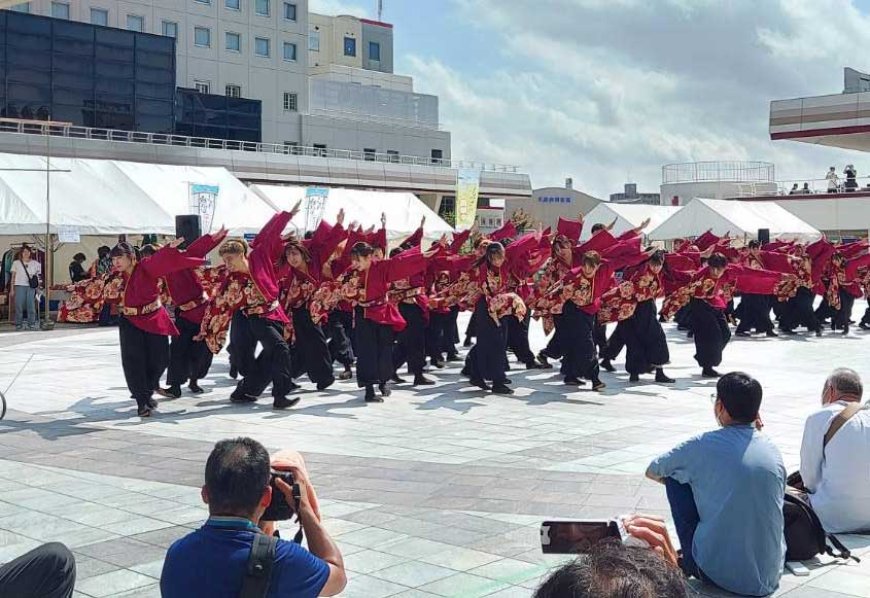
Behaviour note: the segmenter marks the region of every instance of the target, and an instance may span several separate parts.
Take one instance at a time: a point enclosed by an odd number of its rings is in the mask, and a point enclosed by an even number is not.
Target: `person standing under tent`
[[[227,240],[221,245],[219,252],[228,272],[203,319],[200,336],[205,339],[213,354],[219,352],[231,320],[235,328],[237,318],[247,324],[243,328],[248,338],[244,343],[244,351],[233,356],[242,359],[237,364],[242,377],[230,398],[233,403],[254,403],[271,383],[274,409],[286,409],[298,403],[300,398],[289,399],[287,395],[298,387],[292,382],[292,367],[290,349],[284,337],[284,326],[291,324],[278,299],[279,292],[276,265],[283,252],[282,232],[300,207],[298,202],[290,212],[281,212],[272,217],[256,236],[249,251],[245,241]],[[253,352],[246,350],[258,342],[262,347],[260,354],[252,360]],[[238,339],[233,338],[234,346]]]
[[[26,327],[30,330],[38,330],[38,319],[36,305],[36,292],[39,287],[42,273],[41,264],[33,257],[33,253],[30,247],[24,243],[19,251],[17,258],[13,261],[11,270],[12,274],[10,286],[12,290],[12,296],[14,308],[14,319],[15,329],[19,331]],[[27,315],[26,323],[24,317],[25,311]]]
[[[137,249],[125,242],[119,243],[111,251],[114,272],[107,280],[103,289],[103,297],[106,302],[117,304],[120,316],[119,321],[120,348],[122,364],[127,385],[132,398],[136,399],[139,417],[149,417],[157,406],[157,402],[152,396],[169,361],[169,348],[168,337],[178,335],[178,330],[172,322],[159,297],[158,280],[172,272],[199,267],[203,262],[202,258],[186,256],[176,249],[185,239],[180,238],[155,252],[151,257],[140,259]]]
[[[212,363],[213,355],[204,341],[195,339],[199,334],[209,300],[209,296],[202,283],[202,274],[190,269],[185,269],[165,275],[167,289],[175,307],[175,323],[181,333],[171,338],[169,353],[169,365],[167,375],[168,395],[177,398],[181,396],[181,385],[187,383],[190,391],[195,394],[203,393],[203,389],[198,385],[198,381],[206,377]],[[184,254],[190,257],[204,258],[224,241],[229,231],[222,227],[217,233],[203,235],[189,244]]]

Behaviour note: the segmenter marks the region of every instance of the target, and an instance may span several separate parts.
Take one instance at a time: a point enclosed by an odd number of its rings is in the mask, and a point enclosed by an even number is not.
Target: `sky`
[[[775,163],[778,181],[823,179],[828,167],[854,163],[860,176],[870,174],[870,155],[791,141],[770,141],[768,131],[770,100],[842,93],[844,66],[870,73],[870,0],[384,0],[383,20],[394,25],[395,73],[414,76],[415,91],[439,95],[441,126],[451,132],[453,158],[513,165],[530,174],[533,188],[563,184],[566,177],[574,178],[574,188],[602,198],[621,190],[625,182],[637,182],[639,191],[658,191],[663,164],[709,160],[760,160]],[[310,11],[376,18],[377,0],[310,0]]]

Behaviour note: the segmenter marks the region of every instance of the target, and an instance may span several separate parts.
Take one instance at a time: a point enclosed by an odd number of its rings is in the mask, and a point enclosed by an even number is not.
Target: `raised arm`
[[[223,227],[216,233],[203,235],[191,243],[187,248],[185,254],[191,257],[195,257],[204,258],[222,242],[227,237],[228,233],[227,229]]]
[[[425,271],[427,263],[427,259],[418,247],[403,252],[394,257],[373,264],[372,267],[380,267],[385,268],[387,281],[392,282],[409,278],[414,275]]]
[[[204,264],[204,259],[197,257],[188,256],[178,250],[177,245],[184,241],[182,237],[171,244],[160,249],[150,257],[143,260],[140,265],[151,278],[159,278],[176,271],[196,268]]]

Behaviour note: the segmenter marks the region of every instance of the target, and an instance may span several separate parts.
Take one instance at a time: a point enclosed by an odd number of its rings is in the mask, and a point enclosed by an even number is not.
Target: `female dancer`
[[[158,279],[176,271],[199,267],[204,261],[200,258],[186,256],[176,249],[185,239],[179,238],[140,262],[137,251],[128,243],[119,243],[111,251],[114,273],[105,284],[103,291],[104,300],[111,303],[117,303],[120,315],[119,322],[120,345],[122,365],[127,385],[137,404],[139,417],[149,417],[158,404],[152,396],[168,363],[169,355],[168,337],[180,334],[159,299]]]

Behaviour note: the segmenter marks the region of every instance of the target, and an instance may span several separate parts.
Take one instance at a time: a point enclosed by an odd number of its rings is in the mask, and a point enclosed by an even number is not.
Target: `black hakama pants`
[[[153,393],[158,387],[169,360],[169,342],[168,337],[144,331],[138,328],[127,318],[122,316],[119,320],[119,337],[122,366],[127,386],[131,394],[140,409],[147,406],[148,400],[152,398]]]
[[[586,378],[593,381],[598,379],[599,373],[599,368],[594,338],[595,316],[583,311],[571,301],[566,301],[559,319],[563,337],[571,341],[562,343],[563,354],[561,372],[566,378]]]
[[[252,333],[248,319],[240,309],[233,314],[229,336],[230,341],[227,348],[230,367],[243,377],[252,372],[255,367],[257,340]]]
[[[725,315],[725,311],[721,309],[716,309],[705,301],[694,298],[691,302],[692,326],[694,342],[696,350],[695,359],[702,368],[712,368],[721,364],[723,351],[732,336]]]
[[[319,326],[315,325],[307,308],[303,307],[291,310],[294,329],[296,350],[295,354],[303,371],[307,373],[310,380],[320,386],[327,386],[335,381],[332,366],[332,360],[326,338],[323,329]]]
[[[255,342],[259,342],[262,349],[249,368],[237,385],[236,391],[253,397],[259,397],[266,389],[272,383],[272,396],[277,399],[286,397],[289,393],[292,386],[292,362],[289,347],[283,337],[283,323],[256,316],[247,316],[246,318],[250,332]]]
[[[431,358],[433,362],[439,362],[443,361],[445,351],[447,328],[449,324],[450,313],[441,313],[434,311],[430,311],[429,318],[429,323],[426,329],[426,354]]]
[[[536,359],[530,348],[529,340],[528,336],[529,332],[529,316],[527,315],[523,320],[519,320],[516,316],[508,316],[502,319],[503,324],[507,324],[507,340],[508,348],[517,358],[521,362],[527,365],[536,363]]]
[[[447,357],[455,357],[457,354],[456,344],[460,343],[461,340],[459,335],[458,324],[458,317],[460,309],[456,306],[451,307],[447,324],[445,328],[444,342],[444,346],[443,350],[447,352]]]
[[[626,363],[626,370],[631,374],[638,375],[646,373],[653,367],[661,367],[670,361],[669,351],[665,334],[657,318],[655,302],[651,299],[638,303],[633,315],[620,323],[627,350]]]
[[[743,294],[741,300],[739,308],[739,324],[737,328],[737,332],[749,332],[753,327],[757,333],[765,333],[773,330],[773,324],[770,318],[770,296],[758,294]]]
[[[607,340],[606,347],[606,351],[602,351],[600,356],[611,361],[617,359],[622,350],[626,347],[626,342],[624,332],[625,325],[623,321],[618,322],[610,336]]]
[[[396,335],[396,342],[393,353],[393,369],[395,373],[407,361],[409,373],[415,376],[422,376],[426,357],[426,323],[423,310],[418,304],[401,302],[398,306],[399,311],[406,323],[406,328]]]
[[[482,296],[475,306],[473,317],[475,324],[476,342],[469,352],[466,360],[466,364],[472,380],[491,381],[495,384],[503,384],[506,379],[507,363],[507,324],[503,321],[497,323],[490,317],[487,305],[486,299]]]
[[[353,365],[355,359],[353,347],[353,314],[345,311],[336,309],[329,313],[327,326],[329,339],[328,344],[331,359],[341,364],[347,368]]]
[[[391,326],[378,323],[364,317],[364,309],[358,305],[355,309],[354,332],[356,341],[357,359],[356,376],[358,386],[362,388],[371,385],[385,384],[391,379],[395,372],[393,365],[393,346],[395,334]]]
[[[779,325],[781,330],[792,331],[799,326],[804,326],[813,333],[821,330],[821,324],[816,315],[813,309],[813,304],[815,299],[815,295],[812,290],[804,286],[800,286],[797,290],[796,295],[787,301]]]
[[[607,337],[606,324],[599,324],[597,314],[594,318],[593,331],[593,339],[599,354],[603,355],[607,354]]]
[[[170,386],[179,386],[189,381],[196,381],[205,378],[212,364],[213,355],[204,341],[193,340],[200,332],[200,325],[183,318],[176,312],[175,324],[181,334],[171,337],[169,352],[169,364],[166,383]]]
[[[850,324],[851,315],[854,304],[855,298],[845,290],[839,288],[840,308],[834,314],[833,324],[835,329],[844,330],[848,328]]]

